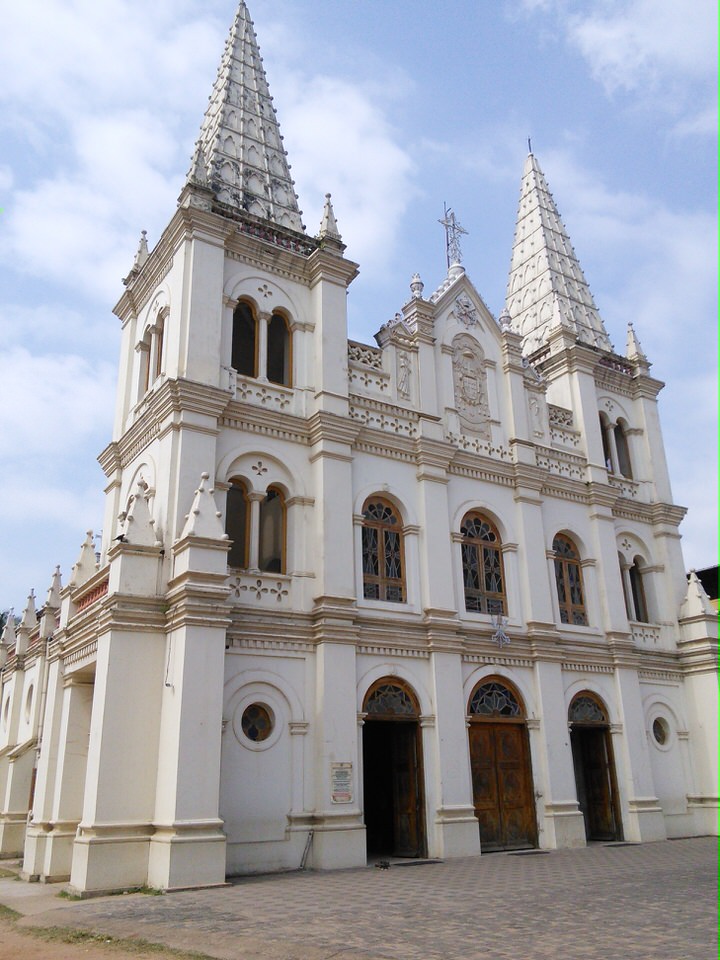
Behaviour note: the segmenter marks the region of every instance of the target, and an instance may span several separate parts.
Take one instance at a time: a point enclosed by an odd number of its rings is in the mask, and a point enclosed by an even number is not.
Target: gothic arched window
[[[291,386],[291,339],[289,327],[286,318],[279,314],[273,314],[268,324],[267,333],[267,378],[270,382],[287,386]]]
[[[618,464],[618,470],[621,475],[629,480],[633,477],[626,426],[624,420],[619,420],[614,428],[615,443],[617,452]]]
[[[257,327],[257,320],[253,311],[249,304],[241,301],[237,306],[233,315],[232,343],[231,352],[231,366],[241,375],[252,377],[257,377],[257,348],[258,344]]]
[[[277,487],[269,487],[264,499],[260,504],[259,531],[259,546],[258,563],[260,571],[275,573],[285,573],[285,505],[283,493]]]
[[[466,610],[492,614],[505,615],[507,605],[505,593],[503,564],[500,538],[495,527],[489,519],[482,514],[473,512],[466,515],[461,525],[460,531],[462,535],[461,551],[465,605]]]
[[[640,622],[646,623],[650,622],[643,575],[642,563],[641,558],[635,556],[632,566],[628,570],[634,611],[634,620]]]
[[[371,599],[405,603],[406,597],[404,574],[403,541],[400,519],[394,507],[388,502],[380,498],[372,497],[366,503],[363,510],[362,544],[363,595],[365,599]]]
[[[227,493],[225,531],[232,542],[228,556],[229,567],[248,568],[249,524],[250,505],[245,485],[241,480],[233,480]]]
[[[588,625],[588,620],[585,608],[580,560],[580,556],[576,546],[570,538],[562,534],[558,534],[553,541],[555,576],[561,623],[576,625]]]

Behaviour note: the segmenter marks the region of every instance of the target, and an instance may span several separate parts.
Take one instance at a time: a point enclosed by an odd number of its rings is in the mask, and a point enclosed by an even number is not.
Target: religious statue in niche
[[[486,439],[491,439],[490,418],[484,353],[475,339],[467,334],[459,334],[452,342],[452,355],[455,404],[462,427]]]
[[[540,439],[545,436],[544,415],[544,403],[536,395],[531,395],[528,400],[528,404],[530,415],[530,421],[533,438]]]
[[[398,394],[407,400],[410,396],[410,385],[409,380],[411,369],[409,354],[405,351],[399,351],[397,355],[397,384]]]

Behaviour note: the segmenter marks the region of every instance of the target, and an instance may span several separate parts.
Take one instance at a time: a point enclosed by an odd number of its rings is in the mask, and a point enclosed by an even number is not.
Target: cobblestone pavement
[[[71,903],[56,898],[51,888],[0,880],[0,902],[27,914],[20,924],[72,926],[120,937],[136,937],[228,960],[500,960],[710,960],[717,957],[717,842],[711,837],[633,845],[592,845],[584,849],[520,854],[495,854],[436,863],[393,865],[387,870],[367,868],[321,873],[309,872],[238,879],[232,886],[211,890],[188,891],[157,897],[136,894]]]

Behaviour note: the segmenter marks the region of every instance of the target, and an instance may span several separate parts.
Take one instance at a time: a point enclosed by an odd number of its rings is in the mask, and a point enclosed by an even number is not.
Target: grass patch
[[[73,894],[66,890],[62,890],[58,892],[57,897],[63,899],[73,901],[78,901],[83,900],[81,896],[77,894]]]
[[[173,960],[215,960],[207,955],[193,951],[183,951],[145,940],[138,939],[118,938],[103,934],[88,931],[59,927],[17,927],[17,931],[44,941],[74,945],[99,945],[111,950],[122,951],[127,954],[134,954],[140,957],[151,956]],[[0,904],[0,918],[15,921],[22,915]]]
[[[17,872],[3,868],[0,868],[0,878],[14,878],[17,876]]]

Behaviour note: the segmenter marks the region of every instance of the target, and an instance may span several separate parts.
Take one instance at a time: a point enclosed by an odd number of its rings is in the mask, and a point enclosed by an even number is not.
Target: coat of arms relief
[[[468,334],[460,334],[452,340],[452,357],[455,406],[463,429],[478,435],[487,440],[491,439],[490,417],[484,352],[476,340]]]

